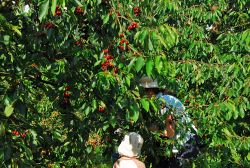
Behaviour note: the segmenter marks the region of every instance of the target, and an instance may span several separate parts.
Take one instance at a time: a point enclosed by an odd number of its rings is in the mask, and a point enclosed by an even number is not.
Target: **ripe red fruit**
[[[105,70],[103,71],[107,70],[110,65],[110,64],[109,60],[106,60],[106,61],[102,63],[102,70]]]
[[[110,55],[107,55],[103,57],[107,60],[112,60],[114,58]]]
[[[65,91],[69,91],[70,89],[69,85],[68,87],[67,85],[65,88]]]
[[[105,108],[101,106],[100,105],[98,111],[102,113],[105,112]]]
[[[80,46],[81,45],[81,41],[76,41],[75,44],[76,46]]]
[[[134,7],[133,10],[135,15],[138,16],[139,16],[139,15],[141,11],[139,7]]]
[[[124,34],[121,34],[117,37],[120,38],[124,37]]]
[[[132,30],[133,28],[130,24],[128,27],[128,30]]]
[[[24,139],[25,138],[26,138],[27,135],[25,133],[20,136]]]
[[[189,100],[185,100],[185,103],[190,103],[190,101]]]
[[[129,43],[126,39],[122,39],[120,42],[120,45],[124,44],[125,42],[127,46]]]
[[[131,25],[133,28],[137,28],[137,23],[136,22],[132,22]]]
[[[15,129],[12,133],[16,136],[19,136],[21,134],[17,131]]]
[[[116,68],[114,68],[114,74],[116,74],[120,71],[119,70],[116,66]]]
[[[83,14],[84,13],[83,9],[79,6],[78,5],[75,9],[74,13],[77,14]]]
[[[124,51],[125,50],[124,46],[118,46],[120,50]]]
[[[65,99],[66,98],[70,98],[70,94],[65,91],[64,94]]]
[[[103,52],[104,53],[106,54],[110,52],[109,51],[108,49],[104,49]]]
[[[124,46],[119,46],[120,50],[125,51],[125,50]]]
[[[56,6],[55,16],[61,16],[62,12],[60,6]]]
[[[43,28],[48,29],[52,29],[56,26],[52,23],[50,22],[48,22],[44,24],[43,27]]]

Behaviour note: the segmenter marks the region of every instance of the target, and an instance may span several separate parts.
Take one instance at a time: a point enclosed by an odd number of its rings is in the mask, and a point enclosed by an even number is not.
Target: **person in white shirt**
[[[124,138],[120,144],[118,148],[118,152],[120,156],[120,158],[114,163],[113,168],[146,168],[144,163],[139,160],[138,159],[141,153],[141,149],[143,144],[143,139],[140,134],[133,132],[129,132],[131,133],[126,134]]]

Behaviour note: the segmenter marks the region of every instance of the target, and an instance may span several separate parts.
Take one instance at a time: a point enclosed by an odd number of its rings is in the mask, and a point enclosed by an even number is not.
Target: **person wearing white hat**
[[[118,152],[121,157],[114,163],[113,168],[145,168],[145,164],[137,159],[139,157],[141,153],[141,149],[143,144],[143,139],[140,134],[134,132],[130,132],[124,136],[124,138],[120,144],[118,148]]]

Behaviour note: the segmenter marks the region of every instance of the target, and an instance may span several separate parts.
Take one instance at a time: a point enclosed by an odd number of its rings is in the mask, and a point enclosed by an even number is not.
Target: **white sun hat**
[[[123,156],[132,157],[139,157],[140,153],[141,155],[141,150],[143,143],[143,139],[140,134],[133,132],[129,132],[131,133],[126,134],[123,140],[119,146],[118,149],[118,153]]]
[[[156,81],[149,77],[145,76],[141,78],[139,82],[141,84],[139,85],[145,88],[159,88],[157,81]]]

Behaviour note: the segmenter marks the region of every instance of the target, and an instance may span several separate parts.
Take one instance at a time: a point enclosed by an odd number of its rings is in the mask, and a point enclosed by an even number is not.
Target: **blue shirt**
[[[185,112],[185,108],[181,101],[177,98],[171,95],[164,95],[161,93],[157,95],[158,98],[162,98],[164,99],[166,104],[166,108],[162,109],[161,112],[162,116],[164,114],[171,109],[174,113],[172,114],[179,117],[179,121],[176,122],[180,122],[184,124],[190,124],[194,131],[197,132],[197,130],[193,124],[191,124],[191,119],[190,119],[189,115]],[[180,139],[180,143],[181,145],[188,141],[193,134],[192,134],[190,129],[180,129],[177,133],[175,137],[176,139]]]

